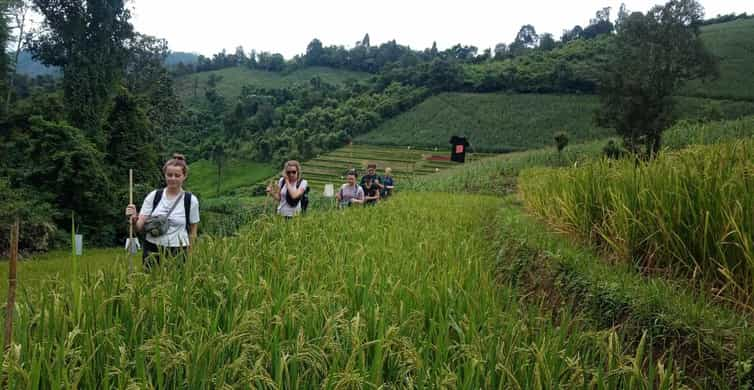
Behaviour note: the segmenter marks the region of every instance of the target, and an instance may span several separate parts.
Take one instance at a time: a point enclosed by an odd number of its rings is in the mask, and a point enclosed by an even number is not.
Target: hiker
[[[362,186],[365,195],[364,200],[364,205],[375,205],[379,201],[380,197],[380,189],[374,175],[365,176],[366,180]]]
[[[337,198],[339,208],[349,207],[353,204],[364,204],[364,192],[362,187],[356,182],[357,178],[357,172],[354,170],[349,170],[347,174],[347,183],[343,184],[336,195],[336,200]]]
[[[381,198],[385,198],[389,197],[392,193],[394,188],[394,180],[392,176],[392,169],[388,167],[385,170],[385,175],[382,179],[380,184],[382,185],[381,192]]]
[[[137,232],[145,231],[146,237],[143,247],[143,264],[147,269],[160,264],[161,257],[165,254],[185,262],[186,257],[196,240],[198,225],[200,221],[198,198],[189,192],[185,192],[182,187],[187,177],[188,167],[185,158],[182,154],[174,154],[172,159],[168,160],[163,167],[163,172],[166,184],[165,188],[154,190],[147,195],[138,214],[134,204],[128,204],[125,215],[129,216]]]
[[[376,164],[368,164],[367,169],[367,174],[362,177],[362,178],[360,183],[362,187],[370,177],[372,181],[376,183],[378,187],[382,187],[380,182],[381,182],[380,177],[376,175],[376,168],[377,168]]]
[[[306,210],[308,205],[308,182],[301,178],[301,167],[299,162],[295,160],[290,160],[285,163],[281,178],[279,180],[276,187],[269,185],[266,190],[272,197],[279,201],[279,205],[277,209],[278,214],[288,219],[293,217]]]

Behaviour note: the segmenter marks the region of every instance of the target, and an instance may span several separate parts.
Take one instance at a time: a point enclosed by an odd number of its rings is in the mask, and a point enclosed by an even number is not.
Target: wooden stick
[[[15,294],[17,281],[16,277],[17,273],[18,244],[19,238],[20,223],[17,216],[16,219],[11,229],[11,240],[9,270],[9,274],[8,278],[9,282],[9,286],[8,299],[6,307],[6,318],[4,340],[4,351],[7,352],[10,347],[12,342],[13,324],[13,316],[15,304]]]
[[[129,246],[128,250],[129,264],[129,275],[133,270],[133,259],[132,246],[134,245],[133,236],[133,221],[131,216],[129,216]],[[129,204],[133,204],[133,170],[129,168]]]

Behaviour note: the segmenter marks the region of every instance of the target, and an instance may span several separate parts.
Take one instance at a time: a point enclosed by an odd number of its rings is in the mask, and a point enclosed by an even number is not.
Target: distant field
[[[316,188],[323,188],[325,183],[331,183],[338,186],[345,181],[344,176],[349,169],[354,168],[362,175],[366,170],[367,164],[372,163],[377,164],[378,174],[383,175],[386,167],[392,168],[394,177],[399,181],[417,176],[421,176],[445,170],[459,165],[458,163],[447,161],[432,161],[425,158],[433,155],[442,156],[449,156],[450,152],[444,148],[437,151],[390,147],[384,147],[364,145],[351,145],[323,155],[303,163],[302,169],[304,176],[311,185]],[[467,155],[467,161],[473,161],[490,155],[478,153],[473,155]]]
[[[706,26],[702,27],[702,39],[710,51],[719,58],[720,68],[720,78],[710,83],[704,83],[697,81],[689,83],[682,93],[683,95],[731,99],[754,100],[754,19],[743,19],[730,22]]]
[[[593,96],[571,95],[512,94],[498,93],[484,94],[462,93],[447,93],[431,97],[410,111],[391,119],[375,130],[357,138],[358,142],[387,145],[415,145],[419,147],[447,147],[450,136],[463,134],[469,138],[474,150],[501,152],[538,148],[553,144],[553,135],[559,131],[568,131],[572,143],[611,136],[610,130],[597,127],[592,123],[593,113],[598,106],[597,98]]]
[[[206,160],[200,160],[190,165],[189,177],[186,184],[187,189],[195,193],[200,197],[214,197],[232,190],[244,187],[250,186],[274,174],[276,170],[268,164],[239,160],[229,160],[224,168],[219,194],[217,192],[217,168],[213,162]]]
[[[350,79],[363,80],[371,76],[366,73],[322,67],[307,67],[286,75],[281,73],[249,69],[245,67],[235,67],[215,71],[203,72],[180,77],[176,79],[175,87],[177,95],[185,102],[190,103],[194,98],[194,87],[196,79],[196,99],[204,99],[204,93],[209,75],[214,74],[222,77],[217,86],[218,92],[227,99],[233,99],[239,95],[243,86],[250,85],[267,88],[281,88],[299,83],[308,83],[313,77],[318,76],[326,83],[335,84],[341,84]]]
[[[571,144],[614,136],[613,130],[597,127],[594,123],[594,113],[599,107],[598,97],[591,95],[515,94],[497,93],[482,94],[466,93],[446,93],[431,97],[409,111],[386,122],[375,130],[356,138],[358,142],[377,145],[412,145],[423,148],[447,147],[451,135],[466,135],[476,151],[507,152],[541,148],[554,145],[553,136],[560,131],[568,132]],[[676,113],[679,118],[698,119],[711,115],[716,119],[734,119],[754,114],[754,102],[722,100],[688,97],[679,97]]]

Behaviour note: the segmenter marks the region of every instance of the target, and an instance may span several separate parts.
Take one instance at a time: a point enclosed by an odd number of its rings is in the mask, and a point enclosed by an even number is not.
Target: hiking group
[[[361,182],[357,184],[358,175],[355,169],[349,170],[346,176],[348,181],[343,184],[335,196],[341,209],[353,204],[374,205],[379,201],[388,197],[394,189],[394,182],[390,168],[385,168],[385,176],[376,176],[376,164],[370,164],[367,169],[367,174],[363,176]],[[268,185],[266,189],[266,193],[278,201],[277,213],[287,219],[306,211],[309,203],[308,194],[310,188],[307,180],[302,178],[301,165],[298,161],[292,160],[285,163],[282,176],[277,183]]]
[[[139,211],[133,203],[127,205],[124,213],[137,233],[144,233],[145,239],[142,249],[142,260],[144,267],[148,270],[157,265],[167,256],[184,262],[196,239],[200,219],[198,198],[193,194],[184,190],[183,185],[188,176],[188,167],[184,155],[175,154],[172,158],[165,163],[162,169],[166,186],[152,191],[145,197]],[[373,205],[390,196],[394,189],[394,182],[390,168],[386,168],[384,177],[376,175],[376,164],[369,164],[366,174],[357,185],[358,174],[354,168],[347,172],[347,182],[343,184],[335,196],[341,209],[355,204]],[[266,193],[278,201],[277,213],[288,220],[306,211],[309,203],[308,195],[310,188],[307,181],[302,178],[301,165],[298,161],[292,160],[284,164],[281,178],[274,184],[267,185]]]

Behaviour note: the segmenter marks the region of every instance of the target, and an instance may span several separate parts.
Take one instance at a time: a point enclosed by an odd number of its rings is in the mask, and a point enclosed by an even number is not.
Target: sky
[[[236,0],[131,0],[134,27],[139,32],[167,39],[171,50],[200,53],[208,56],[224,49],[232,53],[237,46],[243,46],[247,54],[251,49],[282,53],[287,60],[297,54],[305,53],[307,44],[316,37],[326,46],[341,45],[350,48],[368,32],[371,44],[376,45],[393,39],[416,50],[427,48],[435,41],[441,51],[458,43],[477,46],[480,52],[501,42],[511,43],[522,24],[532,24],[538,33],[550,32],[558,39],[564,29],[577,25],[586,26],[597,10],[608,6],[612,7],[611,18],[614,20],[621,2],[600,0],[578,0],[572,1],[550,0],[529,1],[481,0],[447,1],[409,0],[384,0],[367,2],[359,0],[323,0],[319,1],[279,0],[252,1]],[[707,18],[730,13],[754,13],[754,0],[701,0]],[[625,0],[629,11],[646,11],[663,0]]]

